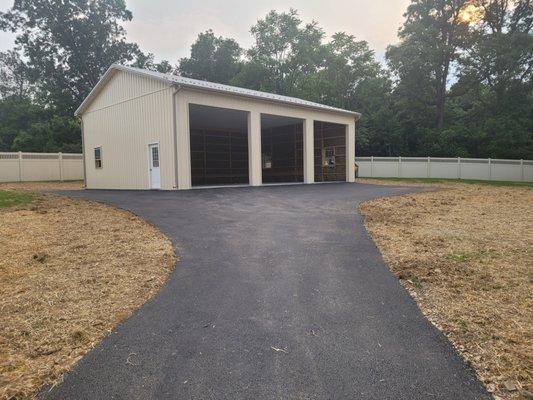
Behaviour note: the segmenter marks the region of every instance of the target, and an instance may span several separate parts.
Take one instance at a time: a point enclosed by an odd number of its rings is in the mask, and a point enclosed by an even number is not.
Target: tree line
[[[317,21],[303,22],[294,9],[284,12],[271,11],[249,29],[254,41],[249,49],[242,48],[236,40],[219,36],[211,30],[201,32],[191,47],[189,56],[181,59],[174,65],[167,61],[156,62],[153,54],[142,51],[137,44],[128,42],[121,23],[133,19],[123,0],[15,0],[12,8],[0,14],[0,30],[16,33],[15,48],[0,53],[0,151],[51,151],[76,152],[81,150],[80,126],[73,113],[107,68],[114,62],[162,72],[296,97],[361,112],[363,116],[357,127],[356,154],[380,156],[447,156],[533,159],[533,7],[529,0],[412,0],[404,15],[404,22],[398,33],[399,42],[387,48],[384,63],[379,62],[367,42],[341,31],[327,37]]]

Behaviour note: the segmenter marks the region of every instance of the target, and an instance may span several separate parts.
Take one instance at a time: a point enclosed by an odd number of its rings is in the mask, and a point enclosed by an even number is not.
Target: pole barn
[[[82,122],[82,138],[84,153],[85,186],[91,189],[189,189],[195,187],[234,185],[251,185],[337,181],[355,182],[355,125],[360,113],[328,106],[299,99],[118,65],[112,65],[76,111]]]

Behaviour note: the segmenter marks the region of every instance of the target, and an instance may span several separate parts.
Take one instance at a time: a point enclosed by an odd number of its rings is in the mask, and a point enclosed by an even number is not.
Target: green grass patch
[[[34,194],[30,193],[11,191],[0,191],[0,209],[14,206],[26,204],[30,202],[35,198]]]
[[[420,289],[422,288],[422,284],[418,277],[414,277],[408,280],[415,288]]]
[[[446,255],[447,259],[458,262],[467,262],[475,260],[483,262],[483,261],[492,259],[496,258],[499,254],[495,251],[490,249],[488,250],[481,250],[473,252],[453,252]]]
[[[533,188],[533,182],[524,182],[502,181],[471,180],[455,179],[426,178],[380,178],[374,177],[370,178],[366,178],[360,177],[363,179],[382,181],[408,182],[413,183],[425,183],[446,184],[453,183],[474,184],[491,186],[502,187],[508,186],[511,187],[524,187]]]

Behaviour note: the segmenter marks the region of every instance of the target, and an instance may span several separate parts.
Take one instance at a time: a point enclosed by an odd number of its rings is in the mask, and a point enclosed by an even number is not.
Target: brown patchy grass
[[[31,191],[58,190],[79,190],[83,189],[83,181],[65,181],[61,182],[57,181],[44,181],[40,182],[24,182],[4,183],[0,183],[0,190],[8,190]]]
[[[36,194],[32,203],[0,209],[0,399],[31,399],[43,384],[55,384],[88,351],[101,340],[121,321],[153,295],[167,278],[175,261],[173,248],[169,240],[154,227],[130,213],[102,204],[44,194]],[[27,186],[28,190],[35,190],[35,186]]]
[[[441,190],[374,200],[360,205],[366,228],[377,244],[387,263],[418,303],[421,309],[431,322],[446,334],[466,361],[470,363],[495,398],[532,398],[533,384],[533,263],[531,252],[533,244],[533,189],[525,187],[497,187],[457,184],[444,185]],[[393,182],[398,186],[405,183]]]

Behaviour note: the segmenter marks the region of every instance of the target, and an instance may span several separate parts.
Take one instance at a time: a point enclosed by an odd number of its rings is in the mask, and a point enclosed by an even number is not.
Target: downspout
[[[182,89],[182,85],[172,85],[173,89],[172,96],[172,112],[173,118],[172,116],[173,130],[174,159],[175,179],[175,189],[179,189],[178,174],[178,158],[177,135],[177,130],[176,107],[176,96],[178,92]]]
[[[357,123],[360,119],[362,116],[362,114],[358,113],[357,114],[354,119],[355,120],[354,123],[354,176],[356,180],[358,177],[359,167],[355,161],[356,155],[356,150],[357,136],[356,131],[357,133]]]
[[[84,188],[87,188],[86,167],[86,163],[85,156],[86,158],[85,149],[85,138],[83,124],[83,120],[82,116],[77,116],[80,122],[81,134],[82,142],[81,140],[82,147],[82,151],[83,171],[83,176]]]

